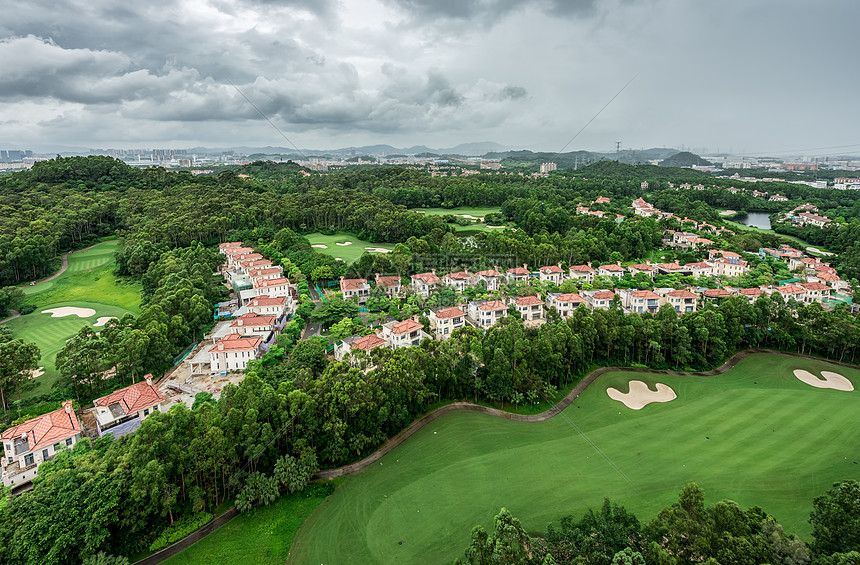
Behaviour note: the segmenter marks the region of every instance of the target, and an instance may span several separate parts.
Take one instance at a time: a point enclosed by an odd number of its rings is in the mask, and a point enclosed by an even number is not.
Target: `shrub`
[[[36,308],[36,306],[32,304],[24,304],[20,306],[19,310],[20,314],[25,315],[32,313]]]
[[[212,515],[206,512],[200,512],[186,517],[179,520],[165,529],[149,547],[150,551],[155,552],[185,537],[201,527],[213,519]]]

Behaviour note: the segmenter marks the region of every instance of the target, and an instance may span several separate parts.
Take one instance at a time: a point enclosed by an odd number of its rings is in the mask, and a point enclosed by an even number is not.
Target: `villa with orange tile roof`
[[[462,271],[449,273],[443,276],[442,280],[444,284],[451,287],[458,292],[463,292],[466,287],[473,286],[475,283],[475,277],[466,270]]]
[[[267,335],[275,330],[277,322],[277,317],[273,315],[261,315],[253,312],[249,312],[241,315],[234,319],[229,327],[230,333],[236,333],[242,335],[249,335],[253,334],[260,335]]]
[[[585,303],[585,299],[576,293],[549,293],[547,297],[546,304],[547,308],[555,308],[561,317],[565,319],[571,316],[578,306]]]
[[[477,327],[485,329],[491,327],[507,315],[507,304],[501,300],[479,300],[471,302],[468,306],[468,314],[470,319]]]
[[[544,302],[537,296],[526,296],[524,297],[518,297],[514,299],[513,303],[516,309],[519,313],[523,321],[536,321],[544,319]]]
[[[219,244],[219,253],[226,254],[226,249],[237,248],[241,248],[244,244],[241,242],[227,242]]]
[[[353,298],[357,299],[359,304],[365,303],[369,295],[370,287],[366,279],[356,278],[358,279],[347,279],[341,275],[340,280],[340,290],[343,294],[343,298],[346,300]]]
[[[261,315],[272,315],[279,317],[286,313],[289,307],[288,297],[271,297],[267,295],[262,295],[252,299],[245,305],[245,309],[249,312]]]
[[[636,313],[656,313],[660,305],[660,296],[649,290],[624,289],[620,291],[622,298],[622,304],[628,311]]]
[[[804,302],[809,303],[816,301],[820,302],[827,298],[829,298],[831,294],[831,288],[826,284],[819,282],[808,282],[804,283],[800,283],[797,285],[805,290]]]
[[[476,273],[477,281],[478,282],[484,281],[489,292],[499,291],[501,284],[502,274],[497,267],[493,269],[479,271]]]
[[[450,307],[432,310],[431,308],[428,318],[430,322],[430,326],[438,340],[447,340],[454,331],[465,326],[466,318],[466,313],[458,307]]]
[[[574,265],[569,268],[569,274],[570,278],[590,283],[592,282],[596,274],[596,270],[592,268],[590,261],[587,265]]]
[[[527,269],[527,264],[523,264],[523,267],[519,267],[511,268],[506,270],[506,277],[509,282],[513,281],[520,282],[528,282],[532,273]]]
[[[422,339],[429,337],[423,330],[423,325],[415,319],[411,318],[400,322],[395,321],[386,323],[382,325],[382,337],[385,341],[387,346],[393,349],[419,345]]]
[[[394,298],[398,296],[401,290],[401,278],[398,276],[382,276],[376,272],[374,281],[378,288],[384,289],[385,293],[388,298]]]
[[[142,421],[152,413],[159,411],[159,405],[167,399],[153,383],[152,374],[147,374],[142,381],[115,391],[108,395],[93,401],[99,436],[104,435],[106,431],[111,433],[117,438],[132,432],[139,426]],[[133,425],[120,426],[120,424],[128,423],[134,420]]]
[[[0,436],[4,449],[2,461],[2,478],[4,486],[14,489],[31,482],[36,475],[40,464],[50,459],[63,448],[70,448],[81,439],[81,426],[72,406],[72,400],[63,401],[60,409],[28,420],[5,430]]]
[[[411,275],[413,292],[425,298],[429,298],[431,292],[437,289],[442,283],[441,279],[436,274],[435,268],[430,272]]]
[[[264,339],[260,336],[252,335],[246,336],[236,333],[231,333],[216,342],[209,350],[211,371],[217,372],[232,371],[241,371],[245,370],[249,361],[256,358]]]
[[[597,272],[599,276],[612,277],[612,278],[621,279],[625,272],[625,268],[621,266],[620,262],[612,264],[608,264],[599,266]]]
[[[561,262],[558,265],[546,266],[539,268],[539,280],[542,282],[551,282],[560,285],[564,277],[564,272],[561,266]]]
[[[661,298],[661,305],[667,303],[673,307],[679,313],[695,312],[697,309],[697,302],[698,296],[690,291],[683,289],[677,289],[665,288],[663,289],[655,289],[655,291]]]
[[[633,264],[628,266],[627,269],[631,276],[634,276],[640,273],[643,273],[652,278],[656,275],[657,271],[656,265],[647,262],[644,264]]]
[[[334,356],[337,361],[342,361],[347,354],[354,350],[361,350],[368,352],[377,347],[385,347],[387,342],[376,334],[371,334],[364,336],[351,336],[345,339],[336,345],[334,349]]]
[[[762,289],[758,288],[744,288],[737,291],[737,295],[745,297],[751,302],[749,303],[754,303],[756,299],[760,296],[765,293]]]
[[[608,310],[616,296],[615,292],[608,290],[585,290],[580,292],[585,300],[587,305],[591,310],[600,309]]]
[[[738,277],[750,270],[747,262],[742,260],[738,257],[726,256],[717,257],[711,261],[712,271],[715,276]]]

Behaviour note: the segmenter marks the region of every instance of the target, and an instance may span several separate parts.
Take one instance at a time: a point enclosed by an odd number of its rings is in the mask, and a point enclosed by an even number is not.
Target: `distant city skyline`
[[[288,146],[287,141],[254,109],[254,104],[299,148],[329,149],[377,144],[444,148],[482,140],[537,151],[559,151],[633,76],[637,77],[567,149],[610,153],[621,140],[623,149],[670,147],[738,155],[787,155],[835,156],[860,152],[860,113],[856,111],[858,38],[854,29],[860,7],[849,0],[835,0],[813,5],[799,0],[688,2],[681,0],[460,0],[378,0],[269,3],[265,0],[180,0],[118,5],[108,0],[70,0],[46,10],[39,5],[6,1],[0,38],[0,149],[22,149],[50,145],[94,148]]]

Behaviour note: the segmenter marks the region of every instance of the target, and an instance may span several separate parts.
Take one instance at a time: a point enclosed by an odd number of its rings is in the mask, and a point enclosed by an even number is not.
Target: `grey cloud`
[[[518,100],[526,97],[528,93],[524,87],[516,86],[505,86],[499,93],[500,98],[503,99]]]
[[[485,23],[489,24],[508,15],[513,12],[527,8],[535,8],[550,15],[573,16],[590,14],[596,8],[596,0],[386,0],[388,4],[396,6],[402,9],[412,16],[419,23],[426,23],[424,18],[437,18],[457,20],[465,20],[482,19]]]

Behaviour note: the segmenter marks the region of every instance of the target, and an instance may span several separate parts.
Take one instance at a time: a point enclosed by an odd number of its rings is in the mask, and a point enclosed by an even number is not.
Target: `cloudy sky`
[[[625,148],[684,145],[702,151],[786,152],[814,148],[819,155],[841,151],[832,147],[856,144],[860,152],[860,3],[854,0],[812,2],[797,0],[387,0],[151,0],[136,2],[109,0],[66,0],[47,6],[43,2],[0,1],[0,149],[49,143],[98,147],[171,147],[287,144],[242,95],[241,91],[301,148],[332,148],[379,143],[449,147],[463,142],[492,141],[515,147],[557,151],[635,75],[635,79],[567,149],[612,150],[619,139]]]

